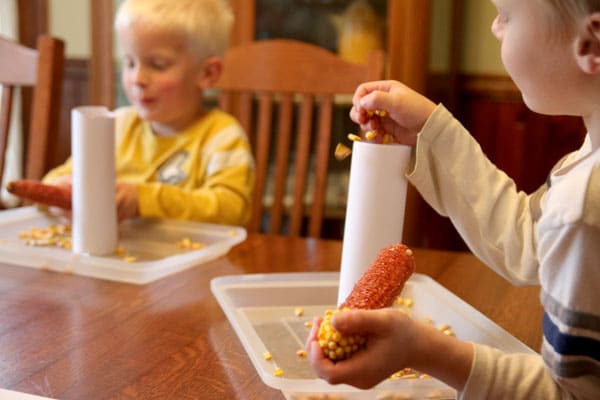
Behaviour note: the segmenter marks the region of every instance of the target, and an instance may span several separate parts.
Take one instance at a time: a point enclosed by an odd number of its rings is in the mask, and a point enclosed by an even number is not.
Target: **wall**
[[[491,2],[479,0],[464,0],[464,16],[462,38],[464,44],[460,65],[461,72],[472,74],[505,74],[499,55],[499,44],[490,32],[490,25],[496,13],[495,8]],[[88,58],[90,53],[90,4],[90,0],[50,0],[50,29],[51,33],[66,40],[67,44],[67,58]],[[451,8],[451,0],[433,0],[431,52],[431,69],[435,71],[444,70],[448,56],[448,18]]]
[[[63,39],[66,43],[66,50],[67,58],[88,58],[90,54],[91,43],[90,36],[90,0],[49,0],[49,25],[50,33]]]

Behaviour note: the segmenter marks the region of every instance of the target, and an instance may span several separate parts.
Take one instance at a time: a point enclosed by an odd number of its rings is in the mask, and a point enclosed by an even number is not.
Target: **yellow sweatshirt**
[[[234,225],[245,225],[250,218],[251,198],[255,177],[254,162],[247,136],[234,117],[219,110],[213,110],[180,133],[167,137],[156,136],[151,130],[149,123],[141,119],[131,106],[119,111],[116,126],[116,180],[137,184],[139,213],[143,217],[157,217]],[[70,158],[62,165],[50,171],[44,178],[44,182],[50,182],[60,176],[71,174],[72,162]]]

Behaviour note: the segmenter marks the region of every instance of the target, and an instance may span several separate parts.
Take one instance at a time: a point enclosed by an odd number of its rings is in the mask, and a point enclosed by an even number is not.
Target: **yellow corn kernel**
[[[283,370],[280,368],[276,368],[273,373],[275,377],[276,376],[282,376],[283,374]]]
[[[266,351],[263,354],[264,359],[268,361],[272,360],[272,356],[270,352]]]
[[[351,149],[343,144],[342,143],[338,143],[334,151],[334,155],[337,160],[342,160],[348,157],[351,153]]]
[[[311,320],[307,321],[304,324],[304,326],[308,328],[312,328],[313,324],[313,321]]]
[[[186,249],[191,247],[192,242],[190,238],[186,237],[185,237],[176,243],[177,247]]]
[[[191,244],[191,248],[194,249],[201,249],[207,246],[203,243],[198,242],[194,242]]]
[[[358,135],[351,133],[350,132],[347,136],[349,140],[354,141],[362,141],[362,138]]]
[[[134,256],[127,256],[123,258],[124,261],[128,263],[132,263],[136,261],[138,259]]]
[[[403,304],[403,305],[410,308],[411,307],[415,304],[414,303],[413,299],[408,298],[404,299]]]
[[[300,349],[296,351],[296,355],[301,358],[305,358],[307,357],[307,353],[306,350],[302,349]]]
[[[296,307],[294,311],[295,316],[300,317],[298,316],[303,316],[304,314],[304,309],[301,307]]]
[[[386,117],[388,115],[387,111],[383,110],[376,110],[374,111],[375,115],[376,115],[380,117]]]
[[[347,310],[327,310],[324,318],[319,328],[318,335],[318,342],[323,351],[324,355],[332,360],[342,360],[348,358],[354,353],[364,347],[366,340],[364,337],[356,335],[347,337],[344,336],[333,327],[331,323],[331,319],[336,313],[347,311]]]
[[[389,134],[385,134],[383,137],[382,142],[383,144],[387,144],[394,143],[394,140],[393,136]]]
[[[365,138],[368,140],[373,140],[377,135],[376,131],[370,130],[365,133]]]

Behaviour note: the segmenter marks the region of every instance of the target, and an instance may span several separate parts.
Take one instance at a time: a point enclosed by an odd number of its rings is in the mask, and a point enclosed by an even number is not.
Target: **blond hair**
[[[596,12],[600,12],[600,0],[543,0],[543,2],[551,6],[549,11],[554,19],[554,22],[559,25],[555,26],[556,30],[564,34],[565,33],[571,32],[575,29],[574,22],[579,18]]]
[[[223,56],[229,44],[229,37],[234,18],[233,14],[227,0],[125,0],[121,5],[116,13],[114,25],[115,30],[127,29],[138,24],[185,35],[189,39],[190,50],[202,59],[212,56]]]

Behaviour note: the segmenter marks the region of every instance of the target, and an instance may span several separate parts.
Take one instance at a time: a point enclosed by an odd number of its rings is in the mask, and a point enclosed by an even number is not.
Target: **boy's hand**
[[[116,187],[116,193],[117,215],[119,222],[127,219],[136,217],[139,215],[138,202],[137,186],[134,184],[123,182],[117,182]]]
[[[367,347],[354,354],[348,359],[342,361],[334,362],[324,356],[318,342],[317,333],[322,318],[316,318],[306,344],[306,348],[309,360],[317,375],[332,384],[346,383],[361,389],[369,389],[403,368],[410,366],[418,338],[416,326],[413,320],[400,312],[392,309],[382,309],[380,310],[354,310],[336,314],[333,320],[334,328],[344,335],[352,335],[359,334],[367,337]]]
[[[356,90],[353,97],[353,106],[350,112],[351,119],[360,125],[363,131],[373,130],[385,132],[394,136],[399,143],[412,146],[416,145],[416,137],[436,106],[432,101],[401,83],[396,81],[389,80],[387,81],[378,81],[361,84]],[[369,116],[368,112],[373,110],[383,110],[388,112],[388,117]]]
[[[47,207],[47,212],[52,215],[59,218],[64,218],[68,220],[72,220],[72,211],[68,210],[58,207],[52,206]],[[50,182],[48,184],[65,187],[72,187],[72,175],[68,175],[58,176]]]

